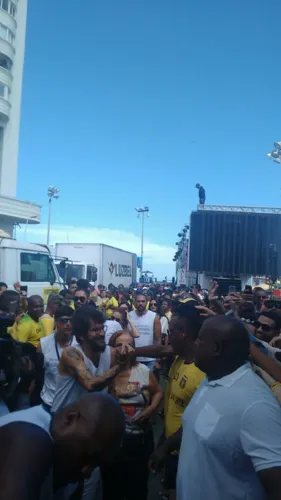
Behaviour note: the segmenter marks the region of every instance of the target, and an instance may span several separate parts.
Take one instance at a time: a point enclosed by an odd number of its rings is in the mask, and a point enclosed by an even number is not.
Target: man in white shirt
[[[274,396],[266,385],[252,370],[250,364],[244,362],[249,353],[249,340],[247,330],[240,321],[222,316],[217,316],[206,321],[201,330],[197,344],[195,359],[196,366],[206,373],[206,377],[183,414],[182,425],[183,430],[177,478],[177,500],[198,500],[206,497],[218,500],[247,498],[247,500],[280,499],[281,485],[281,442],[279,438],[281,434],[281,410]]]
[[[138,331],[140,336],[137,338],[135,340],[136,347],[140,347],[155,344],[161,344],[161,325],[159,319],[153,311],[147,310],[147,297],[141,292],[137,292],[135,303],[136,310],[129,313],[129,316],[135,325]],[[156,360],[154,358],[140,357],[137,360],[147,365],[150,370],[154,369],[153,368]]]
[[[156,469],[157,462],[162,461],[166,453],[175,449],[176,442],[181,443],[177,479],[177,500],[200,500],[209,498],[213,500],[242,500],[273,500],[281,498],[281,409],[271,391],[259,377],[253,372],[249,363],[244,361],[248,359],[250,346],[248,333],[241,321],[224,316],[216,316],[205,321],[200,332],[195,351],[195,365],[208,376],[203,381],[183,414],[181,430],[169,438],[161,449],[152,459],[152,468]]]

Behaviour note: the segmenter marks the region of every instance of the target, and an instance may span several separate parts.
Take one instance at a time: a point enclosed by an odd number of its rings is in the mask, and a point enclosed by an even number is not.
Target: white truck
[[[62,288],[62,281],[59,276],[48,247],[44,245],[20,242],[10,238],[4,237],[0,239],[0,281],[6,283],[9,289],[13,289],[14,283],[19,282],[22,286],[27,287],[27,295],[41,295],[44,299],[45,304],[50,293],[55,292],[59,293]]]
[[[89,243],[57,243],[55,249],[56,254],[59,258],[64,257],[74,262],[82,261],[88,265],[96,268],[96,283],[107,286],[111,283],[116,287],[121,284],[126,287],[129,287],[131,283],[136,281],[137,269],[137,258],[136,254],[103,244]]]

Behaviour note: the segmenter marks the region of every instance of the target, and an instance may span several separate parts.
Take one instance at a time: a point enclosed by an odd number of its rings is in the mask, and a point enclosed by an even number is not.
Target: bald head
[[[95,448],[100,452],[107,452],[110,448],[113,450],[115,441],[119,446],[120,442],[120,438],[123,434],[125,429],[124,425],[124,415],[118,402],[112,397],[104,393],[100,392],[99,393],[89,394],[82,397],[77,403],[77,407],[84,419],[87,426],[95,441]]]
[[[64,462],[64,468],[67,469],[67,474],[75,477],[86,467],[94,467],[99,465],[113,457],[118,451],[122,443],[125,426],[123,413],[118,402],[111,397],[103,393],[99,393],[87,394],[74,404],[59,411],[54,415],[51,428],[51,432],[56,446],[56,450],[59,462]]]
[[[249,348],[250,344],[247,330],[241,321],[224,316],[215,316],[205,321],[200,331],[195,356],[195,362],[198,367],[208,375],[211,375],[217,372],[223,376],[234,371],[248,359],[249,355]]]
[[[28,298],[28,313],[32,319],[36,320],[34,321],[39,321],[39,319],[42,315],[44,310],[44,303],[42,297],[38,295],[33,295]]]

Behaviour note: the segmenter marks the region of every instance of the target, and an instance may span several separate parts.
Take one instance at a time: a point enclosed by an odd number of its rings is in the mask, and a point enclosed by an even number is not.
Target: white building
[[[16,193],[20,120],[22,87],[26,29],[27,7],[27,0],[0,0],[0,228],[12,235],[14,225],[22,223],[40,223],[40,206],[16,199]]]

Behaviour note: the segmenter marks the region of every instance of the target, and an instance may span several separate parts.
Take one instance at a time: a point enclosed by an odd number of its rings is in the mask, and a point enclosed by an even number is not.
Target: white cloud
[[[86,227],[79,227],[60,225],[52,225],[51,230],[51,244],[68,242],[72,243],[101,243],[105,244],[135,253],[140,256],[140,238],[133,233],[124,231],[114,230],[106,228],[102,229]],[[144,268],[154,272],[160,280],[167,275],[169,279],[174,275],[174,266],[172,260],[176,250],[172,247],[157,244],[145,238],[144,243]],[[38,225],[29,225],[27,228],[26,240],[30,242],[39,243],[46,243],[47,226],[43,224]],[[25,228],[17,229],[17,239],[24,240],[25,234]]]

